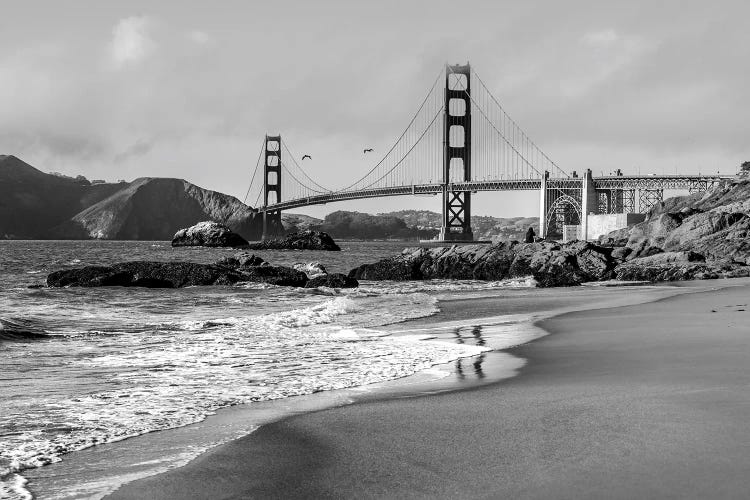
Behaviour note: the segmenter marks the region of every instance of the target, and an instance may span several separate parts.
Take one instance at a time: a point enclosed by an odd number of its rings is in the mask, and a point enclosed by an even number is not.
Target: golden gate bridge
[[[302,168],[281,135],[266,135],[245,198],[257,193],[253,205],[263,214],[263,237],[282,233],[281,211],[306,206],[366,198],[433,194],[442,196],[442,224],[439,239],[447,242],[472,241],[471,212],[471,195],[482,191],[501,191],[524,190],[539,192],[540,237],[561,238],[565,226],[578,226],[580,239],[587,239],[588,217],[595,214],[644,213],[663,200],[664,190],[679,189],[697,192],[731,176],[711,175],[669,175],[625,176],[618,170],[617,175],[594,177],[591,171],[568,173],[551,160],[506,112],[471,66],[467,65],[446,65],[439,73],[409,123],[387,152],[358,180],[336,189],[323,187]]]

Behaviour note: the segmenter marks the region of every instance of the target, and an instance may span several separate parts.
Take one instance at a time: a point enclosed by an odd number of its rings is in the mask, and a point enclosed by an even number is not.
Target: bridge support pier
[[[471,191],[455,191],[451,185],[454,180],[471,181],[471,112],[470,89],[471,69],[468,65],[446,66],[446,75],[444,99],[444,122],[442,212],[442,225],[439,236],[441,241],[474,241],[471,224]],[[458,171],[458,175],[452,175],[452,171]]]
[[[549,172],[545,171],[541,179],[539,214],[539,226],[538,237],[542,238],[546,238],[547,230],[547,212],[548,208],[547,185],[547,181],[549,177]]]
[[[281,136],[272,136],[266,135],[265,140],[264,187],[264,201],[262,235],[262,239],[264,240],[272,236],[283,234],[283,228],[280,210],[268,210],[269,200],[273,195],[273,203],[279,203],[281,200]]]

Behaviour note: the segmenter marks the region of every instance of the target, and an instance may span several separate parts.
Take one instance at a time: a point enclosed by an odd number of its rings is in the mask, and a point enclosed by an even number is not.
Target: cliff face
[[[0,155],[0,238],[42,238],[49,237],[49,230],[92,204],[96,203],[122,188],[125,184],[105,184],[91,185],[85,181],[43,173],[14,156]]]
[[[171,240],[177,230],[207,220],[221,222],[246,239],[258,239],[260,235],[260,219],[253,210],[231,196],[201,188],[181,179],[159,178],[139,178],[109,197],[87,208],[52,230],[55,236],[63,238],[89,238],[127,240]]]
[[[260,239],[261,218],[250,208],[231,196],[201,188],[181,179],[159,178],[142,178],[129,183],[88,185],[88,183],[43,173],[12,156],[0,160],[0,235],[17,238],[102,239],[147,240],[171,240],[177,230],[207,219],[223,223],[247,239]]]

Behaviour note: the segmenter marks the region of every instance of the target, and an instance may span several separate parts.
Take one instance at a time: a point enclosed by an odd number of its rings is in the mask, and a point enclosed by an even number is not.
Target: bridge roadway
[[[452,183],[446,185],[438,183],[432,184],[420,184],[392,187],[383,187],[361,190],[331,192],[308,197],[293,199],[258,208],[260,212],[283,210],[340,201],[391,196],[398,196],[440,194],[446,186],[449,191],[496,191],[541,190],[543,180],[539,178],[529,179],[498,180],[490,181],[472,181]],[[652,175],[648,176],[615,176],[593,177],[595,189],[619,189],[628,190],[633,189],[650,190],[677,189],[704,190],[713,183],[734,178],[734,176],[718,175]],[[570,177],[566,178],[547,178],[547,188],[573,189],[581,187],[582,177]]]

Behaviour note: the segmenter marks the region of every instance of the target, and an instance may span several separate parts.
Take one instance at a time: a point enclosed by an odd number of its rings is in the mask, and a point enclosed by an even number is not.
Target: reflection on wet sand
[[[468,358],[458,359],[455,363],[457,379],[464,380],[473,376],[477,379],[482,379],[486,376],[483,371],[482,365],[485,359],[485,353]],[[468,327],[462,327],[456,328],[453,332],[456,342],[460,344],[466,344],[480,346],[485,346],[486,342],[482,335],[482,325],[475,325]],[[474,369],[472,374],[470,369],[468,374],[465,370],[464,366],[470,366]]]

